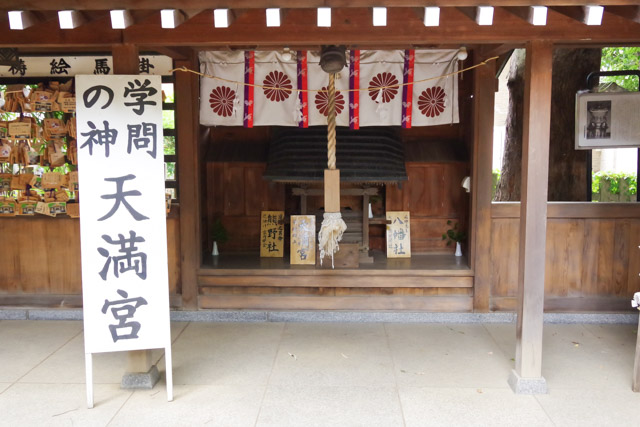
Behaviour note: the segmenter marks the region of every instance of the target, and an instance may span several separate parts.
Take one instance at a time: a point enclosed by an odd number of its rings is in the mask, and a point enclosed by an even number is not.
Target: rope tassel
[[[329,74],[328,94],[329,100],[328,125],[328,170],[325,170],[324,192],[325,194],[325,211],[320,231],[318,235],[318,242],[320,253],[320,261],[321,265],[325,256],[330,255],[332,259],[332,268],[335,268],[334,263],[334,255],[339,249],[339,243],[347,227],[341,216],[340,209],[339,193],[340,189],[339,182],[339,170],[336,169],[336,132],[335,97],[335,74]]]
[[[334,263],[334,255],[339,249],[339,243],[347,227],[339,212],[334,213],[324,212],[321,228],[318,235],[320,254],[320,260],[321,266],[324,257],[328,254],[331,256],[332,264],[332,268],[335,268]]]

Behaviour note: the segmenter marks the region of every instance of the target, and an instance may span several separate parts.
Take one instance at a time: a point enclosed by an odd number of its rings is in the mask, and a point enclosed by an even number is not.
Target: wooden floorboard
[[[252,309],[275,310],[401,310],[439,312],[471,312],[473,307],[473,298],[468,296],[441,297],[389,296],[380,297],[362,296],[334,297],[300,296],[284,296],[244,295],[240,296],[228,295],[200,295],[199,300],[199,309]]]

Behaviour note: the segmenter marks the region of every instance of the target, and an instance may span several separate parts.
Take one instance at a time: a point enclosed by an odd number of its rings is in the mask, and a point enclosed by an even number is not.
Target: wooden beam
[[[162,55],[165,55],[175,60],[186,60],[190,57],[191,53],[190,49],[186,47],[177,47],[157,46],[149,47],[149,49],[157,52]],[[143,46],[141,50],[145,50],[145,46]]]
[[[504,7],[505,10],[514,15],[518,17],[531,25],[534,25],[534,6],[522,7],[515,7]]]
[[[4,0],[2,8],[6,10],[61,10],[65,9],[88,10],[123,9],[137,10],[150,9],[202,9],[225,8],[231,5],[237,9],[264,9],[277,6],[281,8],[314,8],[321,7],[344,8],[367,7],[373,3],[369,0],[307,0],[303,2],[299,0],[280,0],[276,2],[270,0],[220,0],[110,0],[107,6],[103,0],[58,0],[54,2],[47,0]],[[585,4],[585,0],[493,0],[489,2],[494,6],[528,6],[537,4],[551,6],[557,5],[562,6],[572,5],[581,6]],[[470,7],[487,5],[487,0],[429,0],[428,5],[434,6],[451,7],[466,6]],[[423,0],[377,0],[374,5],[389,7],[423,7],[427,3]],[[608,5],[635,4],[629,0],[598,0],[597,4],[604,6]]]
[[[136,14],[136,24],[125,30],[111,30],[109,14],[96,13],[96,21],[73,30],[59,30],[57,20],[50,20],[22,31],[9,31],[7,22],[0,22],[0,47],[19,47],[38,46],[44,48],[60,46],[104,46],[124,42],[147,47],[195,47],[205,49],[227,49],[231,47],[246,48],[250,46],[261,48],[288,46],[315,47],[325,44],[343,44],[348,39],[350,46],[381,48],[388,47],[399,48],[441,45],[450,46],[462,44],[522,44],[533,39],[544,39],[578,45],[638,44],[639,23],[607,13],[602,26],[586,26],[553,11],[549,12],[548,26],[523,26],[522,20],[501,8],[494,9],[494,26],[478,26],[455,8],[441,8],[441,25],[437,27],[425,27],[420,17],[410,8],[389,9],[387,27],[372,28],[370,18],[370,10],[365,8],[342,8],[333,11],[333,27],[328,29],[315,27],[315,11],[310,9],[293,9],[288,11],[288,17],[281,27],[266,28],[263,10],[246,10],[231,27],[225,29],[213,28],[212,10],[205,10],[176,29],[161,29],[160,15],[157,11],[144,20]]]
[[[533,41],[527,44],[526,58],[522,166],[522,181],[519,264],[518,281],[518,306],[516,360],[515,371],[521,378],[530,379],[542,378],[542,349],[545,255],[547,215],[547,187],[548,177],[551,101],[552,63],[553,45],[545,41]]]
[[[478,53],[477,61],[484,60],[497,56],[502,56],[515,49],[523,47],[523,44],[505,43],[504,44],[494,45],[483,45],[479,46]],[[501,64],[501,62],[496,60],[497,64]]]
[[[493,142],[493,136],[496,70],[496,62],[492,61],[474,71],[473,133],[474,137],[472,192],[472,216],[473,220],[472,235],[472,267],[476,273],[474,281],[474,312],[489,312],[489,302],[491,286],[491,276],[492,270],[491,259],[487,256],[490,252],[492,218],[491,217]]]
[[[618,16],[635,22],[640,24],[640,6],[607,6],[605,9],[605,13],[610,13]]]
[[[473,284],[472,277],[468,276],[432,276],[413,276],[405,274],[400,274],[392,276],[364,274],[363,270],[359,270],[360,275],[324,275],[320,274],[304,276],[298,275],[222,275],[198,276],[198,284],[203,287],[237,286],[248,287],[324,287],[331,288],[335,287],[350,288],[387,288],[391,286],[400,286],[404,288],[471,288]]]
[[[326,169],[324,171],[324,208],[326,213],[333,213],[340,212],[340,171],[337,169],[332,170]]]
[[[551,7],[552,10],[568,17],[583,24],[588,24],[588,6],[557,6],[555,7]]]
[[[180,212],[181,283],[184,308],[197,308],[197,301],[198,289],[196,272],[200,265],[201,261],[200,210],[200,153],[197,134],[198,124],[198,76],[188,73],[176,73],[175,79],[178,162],[177,168],[178,172]],[[190,60],[175,61],[175,67],[197,68],[197,59],[193,54]]]
[[[113,64],[113,70],[114,74],[139,74],[139,51],[138,46],[130,44],[121,44],[112,46]]]
[[[570,297],[562,297],[546,296],[544,300],[544,309],[545,313],[581,313],[588,312],[613,313],[617,312],[624,313],[633,313],[634,311],[630,305],[628,297],[594,296],[576,296]],[[501,311],[514,312],[517,308],[517,298],[513,297],[491,297],[491,311]]]
[[[549,202],[547,206],[547,217],[550,219],[587,218],[598,219],[596,218],[609,219],[631,219],[640,217],[640,204],[636,203],[603,203],[581,202]],[[520,214],[520,202],[497,202],[492,204],[492,218],[519,218]]]
[[[275,310],[405,310],[435,312],[472,312],[472,298],[467,296],[400,296],[392,295],[379,297],[369,296],[345,296],[341,297],[319,296],[300,296],[280,295],[276,296],[260,295],[200,295],[199,300],[199,309],[252,309]]]

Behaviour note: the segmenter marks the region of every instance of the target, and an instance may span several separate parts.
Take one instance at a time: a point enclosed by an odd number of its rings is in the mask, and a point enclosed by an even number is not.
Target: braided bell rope
[[[328,97],[329,102],[328,121],[328,169],[332,170],[336,170],[336,118],[335,109],[336,105],[335,96],[335,74],[329,74]]]

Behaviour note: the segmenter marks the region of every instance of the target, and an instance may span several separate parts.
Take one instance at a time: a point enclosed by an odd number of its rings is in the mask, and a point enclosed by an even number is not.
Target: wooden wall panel
[[[401,210],[410,211],[412,225],[411,229],[412,247],[412,253],[445,252],[453,252],[456,247],[446,245],[441,236],[449,227],[446,221],[459,222],[460,229],[466,229],[468,222],[468,217],[469,196],[460,185],[462,178],[468,174],[469,165],[465,163],[441,163],[407,162],[407,169],[408,181],[402,183],[402,187],[391,185],[386,187],[386,211]]]
[[[223,211],[225,216],[244,216],[246,207],[245,202],[245,167],[241,165],[224,164],[223,174],[224,190],[223,188],[224,200],[224,207]]]
[[[0,259],[0,294],[10,295],[27,294],[81,295],[82,289],[80,255],[80,237],[79,220],[68,218],[54,218],[36,217],[32,218],[0,218],[3,241],[11,250],[4,251]],[[179,219],[175,217],[167,218],[168,259],[170,293],[174,294],[180,291],[180,274]]]
[[[581,291],[586,294],[593,295],[605,295],[612,291],[614,239],[615,225],[615,220],[601,220],[587,219],[585,222],[585,230],[583,259],[582,284]]]
[[[490,254],[492,267],[491,288],[491,296],[517,296],[518,267],[518,248],[519,240],[518,235],[519,225],[519,221],[511,219],[499,220],[494,219],[492,224],[491,243],[491,250]]]
[[[640,250],[637,246],[640,242],[640,219],[622,218],[611,219],[577,218],[549,218],[547,233],[545,279],[545,298],[630,297],[636,292],[640,291]],[[519,220],[515,218],[494,218],[492,224],[491,259],[493,270],[491,294],[492,298],[514,297],[517,293],[517,262],[518,236]]]
[[[549,220],[547,227],[546,257],[545,280],[545,294],[551,294],[559,296],[567,296],[579,290],[582,278],[583,262],[582,254],[584,243],[584,220]]]
[[[640,221],[631,221],[629,235],[629,259],[627,275],[627,288],[623,292],[624,296],[628,297],[636,292],[640,291],[640,248],[638,247],[640,244]]]

